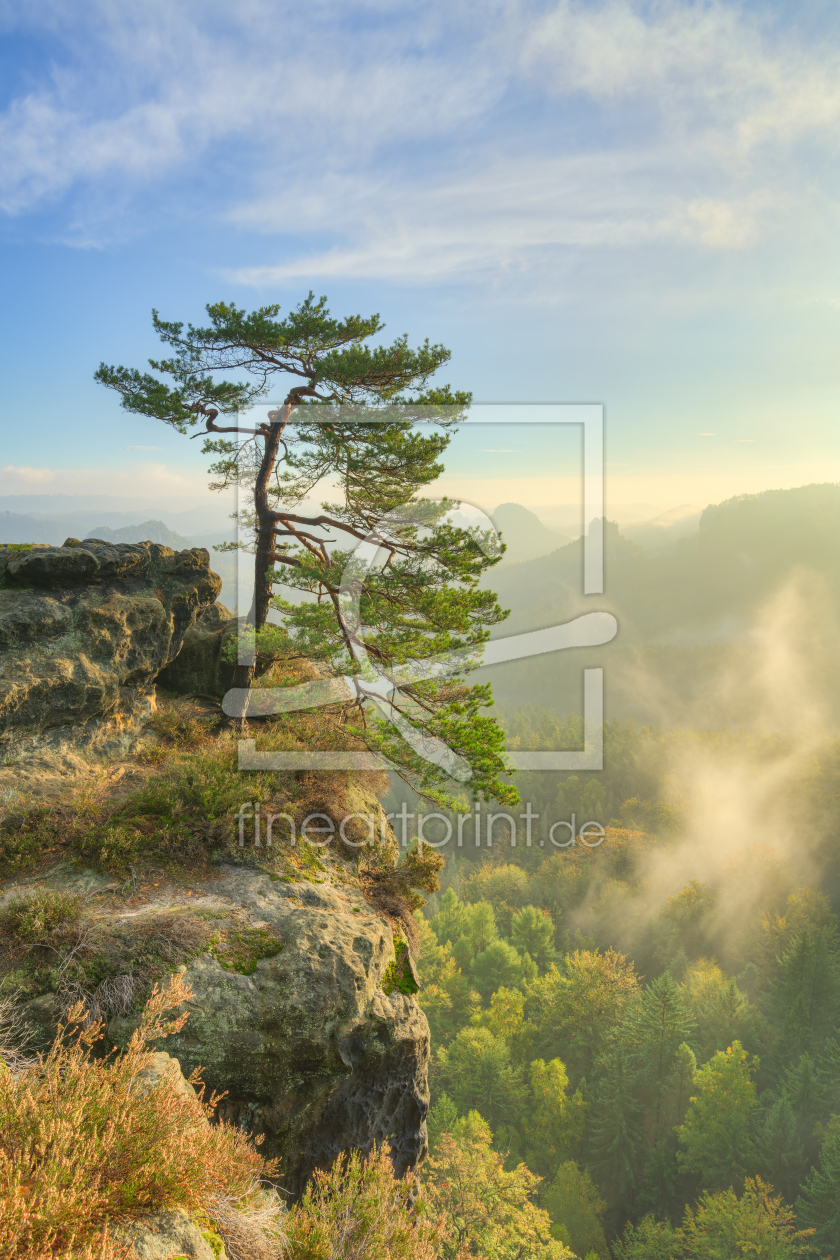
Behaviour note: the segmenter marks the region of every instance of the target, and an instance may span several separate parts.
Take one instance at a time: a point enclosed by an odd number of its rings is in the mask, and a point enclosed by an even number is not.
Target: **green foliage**
[[[677,1260],[677,1241],[673,1230],[668,1222],[658,1221],[653,1216],[647,1215],[637,1224],[629,1223],[626,1227],[622,1238],[613,1243],[614,1260]]]
[[[796,1115],[787,1090],[783,1087],[778,1095],[766,1099],[756,1131],[756,1143],[761,1170],[773,1187],[780,1191],[787,1200],[793,1200],[806,1168],[806,1163]]]
[[[756,1088],[752,1076],[759,1065],[736,1040],[726,1051],[718,1051],[707,1064],[695,1073],[694,1084],[696,1095],[692,1098],[684,1121],[678,1131],[682,1149],[678,1157],[681,1168],[698,1176],[703,1186],[712,1190],[738,1185],[755,1165],[757,1157],[751,1134],[751,1121],[756,1105]]]
[[[753,1260],[793,1260],[810,1254],[809,1232],[797,1230],[792,1210],[759,1179],[748,1179],[740,1200],[731,1188],[712,1194],[708,1192],[703,1194],[695,1212],[687,1207],[684,1224],[677,1234],[679,1260],[736,1260],[740,1257],[749,1257]]]
[[[800,1223],[819,1229],[822,1254],[840,1249],[831,1232],[840,1172],[831,1165],[840,1122],[840,1015],[835,1005],[836,919],[828,899],[801,883],[801,868],[767,849],[747,849],[708,885],[685,877],[663,903],[659,876],[682,861],[680,792],[649,770],[661,756],[666,765],[711,749],[725,759],[741,739],[728,732],[665,734],[617,727],[606,733],[617,749],[609,780],[623,823],[645,823],[647,834],[608,824],[603,845],[587,853],[579,846],[547,857],[538,846],[496,844],[490,861],[467,842],[446,871],[447,890],[431,904],[422,925],[424,974],[431,979],[419,996],[433,1025],[433,1099],[447,1093],[447,1109],[461,1116],[471,1106],[492,1122],[496,1146],[509,1170],[519,1160],[546,1179],[539,1203],[550,1210],[555,1237],[570,1247],[574,1239],[546,1193],[560,1166],[577,1160],[605,1203],[600,1226],[618,1260],[731,1260],[735,1257],[808,1255],[809,1240],[794,1228],[789,1205],[799,1197]],[[807,819],[807,792],[816,795],[832,837],[840,819],[840,743],[820,752],[820,772],[795,799]],[[514,924],[535,924],[548,923],[555,960],[533,979],[501,965],[526,943]],[[552,811],[559,778],[534,775],[522,787],[536,809]],[[783,744],[769,738],[749,752],[763,773]],[[536,747],[536,722],[519,724],[524,746]],[[513,1079],[516,1108],[496,1106]],[[666,799],[677,804],[644,812],[638,805]],[[583,774],[573,784],[565,800],[582,793],[587,781]],[[484,1008],[476,1011],[474,987],[480,988]],[[463,1124],[448,1114],[450,1129]]]
[[[209,947],[209,952],[215,956],[224,969],[250,976],[255,973],[259,960],[274,957],[282,951],[285,943],[271,928],[265,928],[230,926],[222,937]]]
[[[439,803],[452,802],[448,773],[417,750],[429,736],[450,746],[474,790],[513,805],[519,795],[504,777],[509,771],[503,731],[485,710],[493,704],[489,686],[464,683],[490,630],[507,616],[479,579],[502,556],[491,531],[455,527],[448,518],[453,503],[424,500],[422,493],[441,474],[449,433],[471,400],[468,394],[430,385],[431,376],[451,357],[447,348],[426,342],[412,350],[405,335],[388,345],[367,345],[384,328],[378,315],[334,319],[325,300],[311,294],[283,319],[274,304],[249,313],[223,302],[207,306],[208,326],[152,319],[169,356],[148,363],[156,374],[100,364],[95,380],[118,393],[125,411],[159,419],[185,434],[203,418],[214,489],[240,485],[254,501],[238,518],[254,535],[254,604],[249,621],[262,636],[273,607],[281,629],[269,632],[329,672],[354,678],[355,703],[342,708],[335,724],[361,746],[384,755],[423,796]],[[456,677],[414,676],[414,663],[456,652],[461,663]],[[373,662],[393,683],[386,722],[375,702]],[[281,408],[250,422],[245,414],[278,388],[286,394]],[[388,563],[360,562],[357,545],[374,534]],[[314,513],[305,506],[327,487],[340,497]],[[348,585],[355,593],[365,652],[347,607]],[[236,687],[251,687],[254,672],[243,666]],[[237,417],[234,424],[216,424],[219,416]],[[420,431],[421,419],[437,427]]]
[[[511,937],[513,943],[522,955],[527,953],[541,970],[545,970],[555,959],[554,938],[554,925],[549,915],[532,906],[526,906],[512,916]]]
[[[394,943],[395,957],[389,964],[382,977],[381,986],[384,992],[388,995],[397,992],[407,996],[411,996],[417,993],[419,988],[413,976],[410,964],[410,956],[408,947],[405,941],[396,938]]]
[[[458,1119],[458,1110],[449,1095],[443,1092],[431,1108],[427,1119],[428,1143],[430,1152],[434,1153],[443,1133],[452,1133]]]
[[[721,968],[711,960],[701,959],[685,972],[682,989],[688,1010],[696,1026],[692,1042],[700,1061],[705,1061],[717,1050],[738,1040],[752,1048],[762,1044],[765,1038],[763,1020],[760,1014],[741,992],[733,976],[727,977]]]
[[[522,1069],[511,1064],[510,1052],[506,1042],[482,1027],[468,1027],[461,1030],[449,1048],[437,1050],[440,1083],[450,1096],[461,1114],[476,1109],[493,1128],[503,1122],[515,1122],[519,1119],[527,1093]]]
[[[441,899],[439,912],[429,921],[438,941],[442,944],[447,941],[451,943],[459,939],[465,932],[465,910],[454,889],[450,886],[444,893]]]
[[[641,1141],[640,1106],[638,1098],[638,1079],[631,1056],[624,1044],[619,1042],[607,1057],[602,1066],[592,1118],[590,1138],[590,1154],[591,1164],[601,1183],[607,1187],[612,1200],[623,1202],[635,1187],[637,1156]]]
[[[781,960],[780,974],[773,984],[771,1002],[781,1029],[776,1053],[786,1062],[795,1063],[803,1052],[815,1054],[821,1050],[840,1020],[840,959],[837,952],[837,939],[832,928],[824,927],[816,929],[805,927],[793,937]]]
[[[561,1241],[552,1237],[549,1216],[531,1201],[539,1181],[523,1162],[508,1171],[501,1155],[493,1149],[491,1128],[476,1111],[472,1111],[455,1123],[453,1132],[440,1134],[434,1155],[427,1161],[426,1192],[428,1203],[425,1214],[444,1213],[453,1226],[453,1235],[442,1251],[444,1260],[465,1260],[469,1256],[486,1257],[490,1260],[574,1260],[573,1255]]]
[[[10,932],[20,940],[30,944],[41,944],[53,933],[78,921],[82,911],[82,898],[75,894],[41,888],[29,895],[12,897],[0,915],[0,921],[5,930]]]
[[[638,990],[638,982],[632,963],[616,951],[576,950],[565,957],[560,968],[555,967],[529,987],[526,1014],[535,1026],[534,1045],[541,1055],[563,1058],[573,1080],[590,1076],[595,1061],[611,1047],[618,1033],[628,1002],[634,998]]]
[[[797,1216],[800,1225],[814,1229],[814,1242],[825,1253],[836,1255],[840,1249],[840,1127],[827,1138],[822,1149],[817,1167],[813,1168],[797,1201]]]
[[[528,1166],[539,1175],[545,1177],[552,1175],[560,1163],[573,1155],[579,1146],[583,1134],[587,1105],[580,1090],[570,1095],[568,1077],[563,1064],[558,1058],[548,1062],[538,1059],[530,1064],[531,1113],[526,1125],[527,1150],[526,1154]]]
[[[642,991],[630,1017],[630,1035],[633,1041],[639,1076],[649,1117],[650,1145],[656,1145],[681,1117],[670,1115],[666,1097],[672,1082],[678,1049],[693,1035],[695,1025],[683,994],[669,972],[665,972]]]
[[[501,940],[496,940],[491,943],[473,959],[470,971],[475,984],[485,1001],[489,1001],[492,994],[502,987],[513,987],[537,971],[529,967],[530,960],[527,955],[523,958],[511,944]]]
[[[561,1229],[568,1235],[569,1244],[577,1256],[592,1252],[601,1260],[609,1260],[609,1253],[601,1221],[605,1206],[588,1171],[579,1168],[573,1161],[565,1161],[560,1166],[551,1182],[546,1186],[541,1195],[541,1202],[553,1221],[552,1232],[559,1237]]]

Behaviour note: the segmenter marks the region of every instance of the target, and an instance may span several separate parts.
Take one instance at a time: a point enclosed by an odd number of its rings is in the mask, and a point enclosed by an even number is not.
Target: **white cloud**
[[[221,498],[207,491],[207,476],[202,472],[186,472],[163,463],[141,462],[140,463],[96,469],[58,469],[7,465],[0,469],[0,495],[12,495],[24,492],[34,486],[47,485],[63,494],[111,494],[184,505],[199,501],[221,502]]]
[[[230,269],[232,279],[256,285],[323,277],[425,282],[548,274],[556,286],[570,251],[661,244],[717,251],[748,250],[777,230],[801,236],[805,214],[837,215],[833,191],[819,173],[834,158],[840,124],[840,49],[830,40],[804,42],[769,9],[754,16],[734,3],[624,0],[585,3],[529,0],[431,0],[414,7],[378,0],[315,0],[303,10],[289,1],[250,0],[234,9],[218,0],[187,0],[176,7],[152,0],[130,11],[110,0],[78,5],[58,0],[23,15],[6,10],[6,27],[30,23],[29,35],[47,34],[63,52],[0,115],[0,206],[16,216],[65,197],[65,237],[85,246],[126,230],[132,198],[176,182],[183,206],[285,241],[265,266]]]
[[[55,481],[57,474],[52,469],[23,466],[6,465],[0,469],[0,493],[9,493],[11,487],[18,485],[28,486],[47,483]]]

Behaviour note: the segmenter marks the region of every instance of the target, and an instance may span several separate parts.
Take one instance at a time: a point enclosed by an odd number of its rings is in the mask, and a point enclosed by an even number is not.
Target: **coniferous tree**
[[[541,970],[545,970],[555,959],[554,940],[554,926],[550,917],[531,905],[524,907],[513,915],[511,927],[511,940],[522,955],[527,952]]]
[[[666,1093],[680,1046],[690,1038],[694,1028],[694,1022],[681,990],[669,972],[665,972],[643,990],[635,1006],[628,1031],[633,1041],[638,1061],[640,1084],[644,1092],[650,1146],[656,1146],[673,1124],[668,1123]]]
[[[641,1109],[638,1099],[638,1077],[633,1059],[624,1045],[619,1041],[610,1054],[600,1065],[600,1078],[592,1111],[589,1141],[590,1165],[600,1184],[606,1188],[612,1207],[626,1201],[636,1188],[638,1155],[641,1143]]]
[[[816,1162],[819,1143],[815,1137],[815,1127],[820,1119],[831,1113],[826,1104],[823,1082],[813,1058],[808,1054],[803,1054],[795,1066],[785,1071],[782,1087],[790,1100],[792,1110],[796,1123],[797,1136],[803,1150],[806,1167]]]
[[[803,1053],[818,1054],[827,1043],[840,1017],[840,967],[833,928],[828,927],[816,928],[806,927],[796,934],[784,954],[779,975],[772,986],[771,1005],[781,1029],[775,1051],[777,1063],[784,1067],[794,1067]]]
[[[101,364],[95,379],[118,393],[125,411],[159,419],[183,434],[203,420],[215,489],[238,485],[253,497],[254,594],[247,620],[253,641],[252,661],[238,665],[229,712],[241,721],[260,708],[250,691],[258,651],[304,655],[351,681],[353,694],[341,703],[339,727],[348,727],[356,742],[385,756],[420,794],[442,802],[451,799],[442,744],[460,761],[459,772],[477,790],[515,804],[518,793],[498,777],[506,770],[503,732],[481,709],[492,701],[486,685],[468,687],[462,678],[475,663],[475,653],[504,615],[492,593],[479,587],[480,576],[501,557],[488,532],[454,527],[447,518],[451,503],[432,503],[421,494],[439,475],[450,432],[469,405],[470,395],[428,386],[431,376],[451,357],[448,349],[427,342],[414,351],[403,336],[388,346],[367,344],[383,327],[378,315],[337,320],[312,293],[283,320],[276,304],[248,313],[224,302],[207,306],[208,327],[152,319],[170,357],[148,361],[156,374]],[[452,677],[437,676],[432,666],[418,673],[415,664],[455,652],[464,663]],[[285,395],[280,405],[250,423],[248,413],[275,390]],[[386,562],[372,563],[353,554],[364,540],[374,540]],[[326,492],[338,497],[314,510],[305,505]],[[298,593],[294,602],[272,593],[277,583]],[[279,616],[281,628],[267,624],[272,607]],[[417,421],[432,421],[429,434],[419,432]],[[444,762],[425,755],[434,746]]]
[[[756,1141],[760,1166],[771,1185],[789,1201],[795,1198],[806,1164],[796,1116],[787,1091],[783,1087],[779,1094],[768,1100],[757,1126]]]
[[[797,1202],[797,1217],[800,1225],[815,1229],[814,1243],[830,1255],[840,1254],[840,1128],[824,1142],[818,1166],[812,1170]]]

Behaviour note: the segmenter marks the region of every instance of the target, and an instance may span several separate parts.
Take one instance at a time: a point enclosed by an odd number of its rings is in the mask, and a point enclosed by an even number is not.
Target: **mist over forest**
[[[733,499],[704,510],[695,533],[643,547],[607,524],[605,596],[581,597],[582,544],[579,538],[538,557],[498,565],[485,580],[511,612],[498,637],[553,625],[596,607],[614,612],[620,632],[606,647],[566,651],[486,669],[511,750],[582,749],[582,670],[604,668],[606,716],[603,771],[519,771],[513,778],[522,799],[508,826],[490,801],[442,849],[442,891],[431,898],[422,917],[421,999],[433,1032],[431,1152],[449,1130],[475,1145],[482,1124],[511,1169],[522,1162],[544,1180],[538,1199],[553,1220],[552,1232],[580,1257],[652,1257],[829,1254],[840,1250],[840,754],[837,662],[840,486],[814,485]],[[434,844],[445,839],[447,823],[431,817],[421,827]],[[602,825],[590,843],[580,840],[580,828],[591,820]],[[386,807],[398,809],[406,787],[394,783]],[[525,808],[536,816],[526,835]],[[429,812],[415,797],[408,808]]]
[[[837,1255],[840,1244],[840,677],[838,673],[840,485],[819,484],[734,498],[693,515],[685,509],[627,528],[605,521],[605,594],[582,596],[583,537],[551,528],[522,504],[502,504],[493,517],[508,550],[481,581],[510,613],[492,635],[505,637],[560,624],[592,610],[613,612],[619,632],[607,646],[558,652],[480,670],[478,680],[489,682],[509,752],[583,749],[582,684],[584,668],[603,668],[605,685],[603,769],[572,772],[520,771],[506,778],[520,793],[517,806],[462,791],[454,811],[431,806],[394,774],[383,802],[405,850],[421,838],[441,855],[440,887],[416,913],[420,1003],[431,1029],[429,1147],[439,1193],[441,1169],[474,1170],[463,1201],[486,1205],[505,1185],[551,1227],[548,1254],[585,1260],[703,1260],[707,1257]],[[182,513],[177,531],[155,516],[133,523],[128,512],[77,509],[0,515],[4,542],[23,532],[49,543],[90,517],[91,535],[113,544],[148,539],[176,548],[219,542],[225,534]],[[505,1258],[530,1219],[523,1207],[500,1226],[472,1226],[471,1247],[497,1245]],[[235,607],[235,562],[229,554],[210,553],[224,580],[221,601]]]

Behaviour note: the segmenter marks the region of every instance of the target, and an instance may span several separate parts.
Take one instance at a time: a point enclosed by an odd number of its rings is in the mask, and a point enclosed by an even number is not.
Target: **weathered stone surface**
[[[219,1116],[264,1137],[263,1154],[280,1157],[283,1188],[297,1197],[314,1168],[327,1167],[343,1152],[388,1142],[397,1173],[417,1166],[425,1156],[428,1088],[429,1028],[416,999],[382,985],[395,954],[392,927],[366,899],[361,871],[369,860],[378,869],[397,859],[396,842],[371,788],[353,781],[335,799],[328,788],[307,804],[337,821],[352,814],[371,817],[378,847],[376,856],[334,844],[303,863],[291,850],[287,828],[274,827],[274,850],[259,851],[269,869],[232,862],[190,874],[189,888],[157,871],[153,882],[132,890],[110,875],[59,864],[32,877],[14,876],[0,885],[0,911],[7,899],[41,886],[81,893],[94,934],[86,962],[96,957],[95,932],[120,940],[139,918],[147,935],[155,936],[154,918],[195,917],[204,929],[194,948],[206,950],[208,929],[224,938],[258,940],[242,956],[216,946],[196,957],[185,949],[181,969],[194,994],[183,1031],[161,1041],[148,1079],[153,1085],[176,1059],[186,1077],[199,1065],[207,1087],[226,1094]],[[57,993],[42,993],[28,1000],[24,1014],[42,1047],[52,1039],[62,1007]],[[117,1014],[108,1019],[104,1046],[126,1045],[139,1020]],[[34,984],[54,984],[33,954],[19,960]],[[123,974],[123,960],[110,958],[113,974]],[[90,990],[102,974],[94,970]]]
[[[85,750],[110,754],[125,752],[153,709],[153,679],[178,654],[188,629],[217,598],[222,582],[209,568],[209,555],[203,548],[180,552],[152,543],[112,545],[92,538],[71,546],[0,547],[0,761],[6,764]]]
[[[205,694],[223,696],[233,683],[234,662],[228,659],[225,650],[229,641],[236,635],[237,619],[223,604],[215,603],[203,612],[194,625],[185,634],[183,644],[176,658],[162,670],[157,679],[158,685],[176,694],[187,695]]]
[[[286,941],[281,953],[259,961],[252,976],[225,970],[214,957],[205,953],[188,965],[183,977],[195,993],[183,1031],[161,1043],[188,1075],[199,1064],[207,1086],[227,1093],[219,1115],[265,1137],[262,1152],[281,1157],[282,1184],[296,1196],[315,1167],[328,1167],[341,1152],[388,1141],[398,1174],[416,1166],[426,1155],[429,1035],[427,1021],[415,999],[396,992],[386,995],[380,984],[395,953],[391,928],[347,887],[329,882],[284,884],[257,870],[228,868],[212,887],[214,901],[232,905],[250,926],[271,925]],[[125,1045],[135,1023],[117,1016],[107,1027],[107,1038]]]
[[[116,1226],[111,1230],[111,1238],[118,1246],[125,1247],[131,1244],[132,1250],[128,1252],[128,1260],[171,1260],[175,1257],[187,1257],[191,1260],[225,1260],[226,1253],[220,1239],[214,1239],[215,1247],[211,1244],[207,1236],[181,1208],[170,1211],[152,1214],[136,1219],[129,1224]]]
[[[136,1086],[142,1093],[163,1085],[170,1087],[178,1094],[184,1097],[195,1097],[195,1091],[183,1075],[178,1059],[161,1050],[153,1054],[149,1065],[137,1073]]]

